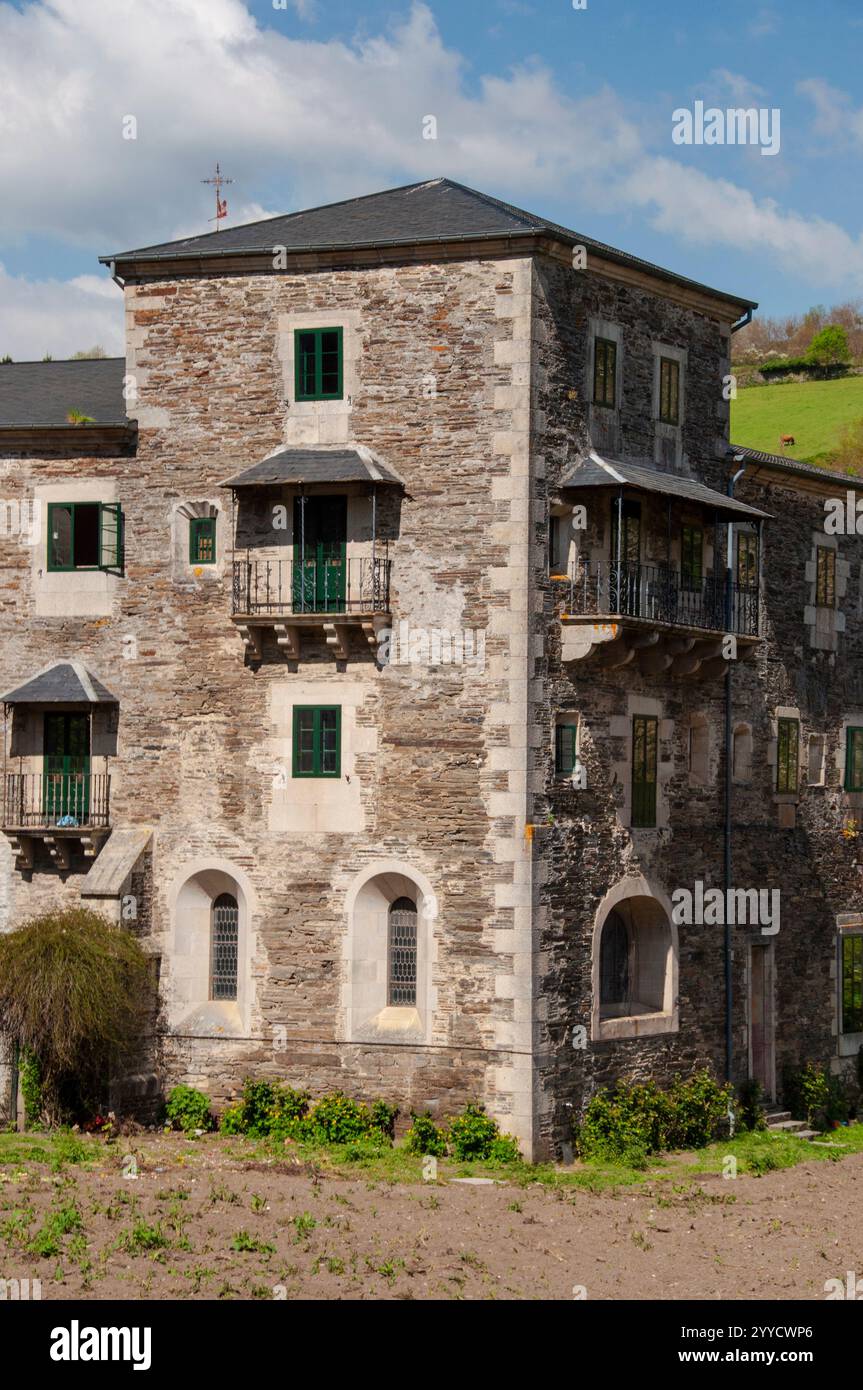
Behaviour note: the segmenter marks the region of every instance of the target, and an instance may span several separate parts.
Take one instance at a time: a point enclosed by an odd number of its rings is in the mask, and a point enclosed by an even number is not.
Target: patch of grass
[[[48,1213],[42,1226],[32,1239],[29,1246],[31,1252],[44,1258],[55,1257],[61,1253],[63,1237],[80,1229],[82,1223],[80,1212],[74,1204],[69,1203]]]
[[[250,1252],[264,1254],[274,1254],[276,1247],[269,1243],[257,1240],[246,1229],[241,1229],[234,1237],[231,1243],[231,1249],[240,1252]]]
[[[833,380],[767,385],[740,389],[736,400],[731,401],[731,440],[735,444],[779,454],[779,435],[792,434],[797,442],[787,450],[790,457],[829,468],[843,430],[854,421],[863,418],[863,376],[851,376]]]
[[[0,1132],[0,1171],[10,1167],[18,1169],[22,1164],[31,1163],[48,1165],[54,1173],[59,1171],[67,1164],[81,1165],[95,1161],[100,1153],[99,1141],[75,1134],[65,1128],[52,1132]]]
[[[167,1247],[171,1242],[162,1229],[161,1224],[151,1225],[143,1221],[138,1221],[128,1230],[121,1233],[118,1243],[119,1248],[130,1254],[146,1253]]]

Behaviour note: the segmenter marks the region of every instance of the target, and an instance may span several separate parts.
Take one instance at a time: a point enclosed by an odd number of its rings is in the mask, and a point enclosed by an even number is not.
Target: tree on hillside
[[[843,431],[829,465],[838,471],[857,476],[863,475],[863,419],[859,419],[848,424]]]
[[[14,360],[10,354],[5,354],[0,360],[0,364],[11,364]]]
[[[852,359],[846,330],[838,324],[830,324],[821,329],[812,339],[806,353],[807,360],[817,366],[828,367],[848,364]]]

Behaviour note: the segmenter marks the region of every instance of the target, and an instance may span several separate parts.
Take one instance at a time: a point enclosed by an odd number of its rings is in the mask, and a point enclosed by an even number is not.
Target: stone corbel
[[[324,622],[323,627],[327,645],[334,653],[338,660],[347,660],[349,653],[348,625],[332,622]]]
[[[17,867],[28,870],[32,869],[34,864],[34,844],[32,838],[25,836],[17,836],[10,839],[11,847],[17,859]]]
[[[289,659],[298,660],[300,655],[301,638],[299,625],[286,623],[274,623],[274,630],[278,647],[285,652]]]
[[[261,633],[260,628],[248,625],[238,625],[238,629],[249,654],[253,659],[260,660],[262,656]]]
[[[71,860],[70,855],[69,842],[65,837],[57,838],[46,836],[44,842],[56,864],[61,871],[69,871]]]

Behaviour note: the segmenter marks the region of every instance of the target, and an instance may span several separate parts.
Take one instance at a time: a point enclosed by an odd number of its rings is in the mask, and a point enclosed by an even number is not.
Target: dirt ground
[[[207,1136],[192,1147],[179,1136],[152,1135],[135,1142],[137,1177],[124,1176],[122,1140],[93,1168],[66,1165],[58,1175],[43,1165],[4,1169],[0,1186],[0,1277],[41,1278],[43,1299],[574,1299],[825,1299],[825,1280],[863,1271],[863,1154],[730,1181],[711,1176],[598,1193],[573,1188],[448,1182],[409,1184],[317,1173],[289,1158],[271,1162],[242,1158]],[[26,1249],[37,1231],[48,1232],[41,1258]],[[66,1213],[53,1233],[48,1228],[52,1212]]]

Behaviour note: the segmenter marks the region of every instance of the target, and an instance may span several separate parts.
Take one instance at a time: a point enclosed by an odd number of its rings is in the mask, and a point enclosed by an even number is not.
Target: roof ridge
[[[67,365],[71,364],[78,365],[92,365],[96,363],[110,363],[125,362],[125,354],[116,356],[93,358],[89,357],[58,359],[53,358],[49,360],[41,359],[24,359],[7,362],[0,362],[0,366],[16,366],[35,365],[40,366]]]

